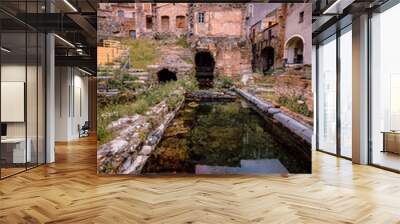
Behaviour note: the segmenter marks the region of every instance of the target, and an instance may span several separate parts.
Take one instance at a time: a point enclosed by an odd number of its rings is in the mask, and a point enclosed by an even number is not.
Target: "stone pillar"
[[[354,163],[361,164],[368,164],[368,15],[365,14],[353,20],[352,31],[352,71],[353,75],[352,80],[352,93],[353,97],[352,102],[352,159]]]

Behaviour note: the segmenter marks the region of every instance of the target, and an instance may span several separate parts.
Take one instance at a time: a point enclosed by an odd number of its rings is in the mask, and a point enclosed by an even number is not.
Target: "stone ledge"
[[[158,127],[151,132],[148,135],[136,158],[127,159],[121,167],[120,172],[122,174],[130,174],[139,175],[151,153],[156,147],[159,142],[163,136],[166,129],[167,129],[171,122],[175,117],[177,113],[181,108],[184,103],[184,100],[182,100],[175,109],[171,112],[165,115],[163,119],[164,119]]]
[[[282,125],[301,138],[310,144],[312,144],[312,139],[313,131],[312,127],[307,126],[294,119],[284,112],[278,108],[274,108],[272,104],[263,101],[251,94],[240,89],[234,88],[236,92],[248,101],[254,104],[258,109],[267,114],[271,116]]]

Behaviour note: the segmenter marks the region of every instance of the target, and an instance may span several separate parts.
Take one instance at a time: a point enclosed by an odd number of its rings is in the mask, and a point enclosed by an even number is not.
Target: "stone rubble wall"
[[[210,52],[214,59],[216,64],[215,63],[214,76],[225,76],[229,77],[233,79],[239,80],[243,74],[247,74],[251,73],[251,53],[250,44],[247,40],[242,38],[228,37],[193,37],[188,40],[191,44],[191,48],[198,52],[206,51]]]
[[[275,108],[272,104],[265,102],[250,94],[240,89],[235,88],[234,90],[240,95],[253,104],[259,109],[263,112],[271,116],[283,126],[291,131],[305,141],[310,144],[312,143],[313,128],[305,125],[294,119],[278,108]]]
[[[149,155],[154,149],[162,137],[165,130],[176,115],[177,111],[181,108],[183,101],[179,103],[176,109],[170,112],[168,110],[168,106],[165,100],[150,109],[146,114],[146,116],[137,114],[129,117],[121,118],[111,123],[107,128],[115,133],[116,137],[109,142],[100,146],[97,153],[98,172],[104,174],[140,174],[141,171]]]
[[[191,101],[195,101],[199,102],[204,101],[214,101],[212,102],[219,101],[233,101],[237,99],[237,95],[233,92],[229,91],[217,91],[219,92],[204,90],[197,90],[199,91],[185,93],[185,96],[186,100]]]
[[[137,175],[141,174],[141,172],[148,158],[162,138],[166,129],[167,129],[170,124],[183,104],[183,100],[175,110],[171,112],[166,114],[163,118],[163,120],[160,125],[151,132],[149,134],[143,144],[136,157],[130,157],[126,159],[124,163],[120,166],[119,171],[120,174],[132,174]]]

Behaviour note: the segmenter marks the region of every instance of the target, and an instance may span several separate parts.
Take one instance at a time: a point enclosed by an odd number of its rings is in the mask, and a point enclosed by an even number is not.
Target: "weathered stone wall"
[[[152,18],[153,13],[152,8],[152,4],[148,3],[100,3],[98,11],[98,28],[97,30],[99,39],[108,39],[111,37],[130,37],[130,31],[136,31],[136,37],[147,36],[152,35],[153,31],[152,26],[151,28],[146,26],[146,17],[149,16]],[[120,11],[123,14],[119,14]]]
[[[216,76],[223,75],[236,79],[240,79],[242,74],[251,72],[251,52],[250,45],[246,38],[246,22],[245,18],[246,12],[246,7],[244,4],[232,3],[196,3],[190,5],[188,13],[189,23],[189,34],[191,46],[196,52],[207,51],[213,55],[215,62],[215,66],[214,73]],[[204,23],[199,23],[198,13],[204,13]]]
[[[190,40],[191,44],[191,47],[197,51],[195,52],[207,51],[211,53],[214,58],[216,64],[215,65],[214,74],[217,76],[227,76],[236,79],[240,79],[242,74],[247,73],[251,71],[251,61],[250,63],[251,53],[248,40],[236,38],[214,37],[194,37]]]
[[[201,37],[242,37],[245,33],[244,26],[245,8],[243,4],[213,3],[196,3],[192,5],[191,15],[192,31],[191,29],[193,35]],[[204,23],[200,23],[198,17],[200,13],[204,13]]]
[[[179,3],[175,4],[169,3],[159,3],[156,7],[156,21],[157,25],[155,29],[158,32],[166,32],[173,33],[178,36],[184,34],[188,31],[188,21],[187,17],[188,9],[188,4],[186,3]],[[169,25],[167,30],[165,30],[162,26],[162,17],[164,16],[168,16],[169,20]],[[184,17],[184,21],[181,21],[176,17]],[[179,24],[182,23],[183,22],[183,24]]]
[[[275,5],[271,6],[274,10],[267,8],[264,10],[269,13],[265,15],[265,19],[260,20],[260,22],[255,24],[251,29],[250,37],[252,44],[252,50],[253,54],[252,63],[254,71],[266,72],[266,70],[271,69],[275,69],[283,67],[284,63],[283,57],[284,55],[284,41],[286,25],[286,17],[287,15],[286,4],[281,4],[280,7],[276,7]],[[273,66],[267,66],[269,60],[273,61]],[[273,54],[271,55],[267,53],[271,49],[273,50]]]
[[[136,23],[134,19],[132,18],[128,18],[115,16],[112,12],[113,11],[105,10],[98,10],[98,18],[97,16],[98,22],[98,28],[97,26],[98,38],[99,40],[108,39],[111,37],[127,37],[130,35],[130,31],[132,30],[136,30]]]
[[[266,61],[269,58],[265,54],[267,48],[272,48],[274,53],[273,54],[273,60],[274,62],[272,66],[273,69],[279,68],[283,66],[283,49],[279,40],[279,34],[283,28],[280,23],[275,25],[267,29],[266,29],[257,36],[253,43],[253,70],[257,70],[262,72],[266,66]]]
[[[303,63],[307,65],[311,64],[311,28],[312,30],[311,22],[312,8],[310,3],[296,3],[292,4],[283,3],[279,7],[273,6],[263,8],[264,12],[258,11],[256,17],[260,19],[258,23],[251,19],[247,19],[253,23],[248,34],[249,38],[252,42],[252,46],[253,58],[252,62],[254,71],[257,70],[263,72],[266,68],[265,63],[266,58],[262,51],[267,47],[272,47],[274,50],[274,64],[272,68],[274,69],[283,67],[289,61],[288,59],[293,52],[293,46],[289,46],[289,41],[297,37],[301,40],[303,47],[302,51]],[[264,17],[259,15],[264,13]],[[303,17],[299,16],[302,12]],[[276,8],[272,11],[270,10]],[[273,18],[275,14],[275,19]]]
[[[287,44],[290,39],[294,37],[300,37],[303,41],[304,46],[303,51],[303,64],[311,64],[312,42],[312,3],[296,3],[294,4],[288,4],[288,15],[286,20],[285,39],[285,53],[284,58],[287,58],[288,49],[287,48]],[[300,14],[302,11],[304,14],[303,20],[304,21],[300,22]]]

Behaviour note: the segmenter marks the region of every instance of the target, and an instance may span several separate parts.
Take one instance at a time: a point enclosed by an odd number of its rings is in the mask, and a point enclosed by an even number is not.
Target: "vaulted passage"
[[[213,83],[214,73],[215,61],[213,57],[210,52],[199,52],[195,55],[196,73],[196,77],[199,83],[199,87],[202,88],[207,88],[212,87]]]
[[[158,79],[159,83],[163,83],[171,81],[176,81],[177,79],[176,74],[175,72],[171,72],[171,71],[167,69],[163,69],[157,73],[158,77]]]
[[[261,53],[262,67],[263,73],[267,72],[273,67],[274,63],[274,48],[270,47],[267,47],[263,49]]]

